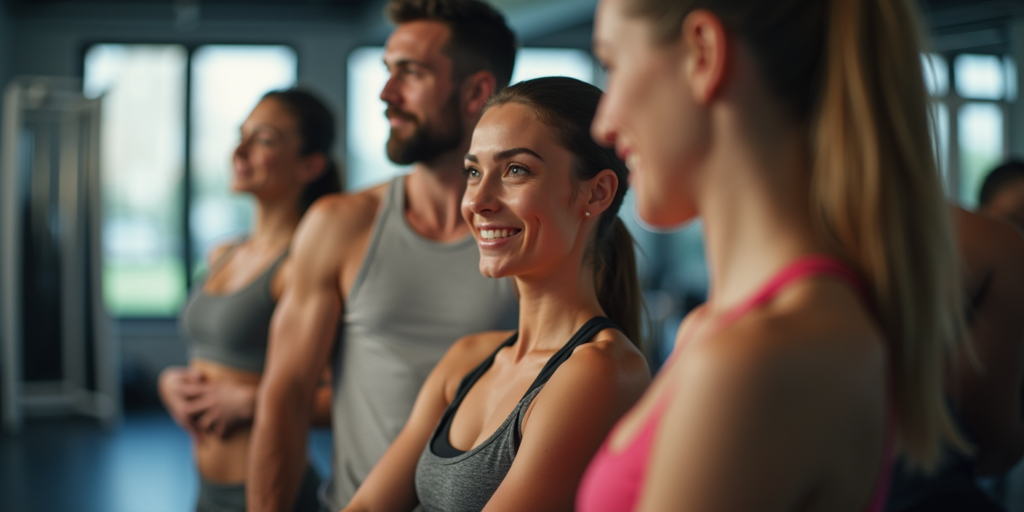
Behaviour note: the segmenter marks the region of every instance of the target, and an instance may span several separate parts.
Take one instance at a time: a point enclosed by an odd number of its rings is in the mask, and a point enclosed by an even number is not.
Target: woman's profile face
[[[251,193],[259,197],[270,199],[294,194],[302,189],[301,172],[302,158],[300,154],[302,142],[294,115],[275,99],[263,99],[253,110],[241,127],[241,139],[233,155],[233,172],[230,186],[233,191]]]
[[[575,184],[572,178],[573,155],[556,141],[554,130],[540,120],[531,108],[515,103],[506,103],[488,109],[476,126],[465,162],[467,186],[462,203],[462,213],[477,241],[481,254],[480,271],[486,277],[529,276],[542,277],[558,271],[572,258],[581,259],[587,242],[587,228],[597,214],[586,218],[584,201],[574,194]]]
[[[656,43],[651,28],[646,20],[625,14],[625,0],[601,0],[596,14],[594,32],[594,52],[607,69],[607,83],[591,131],[598,143],[612,146],[629,167],[639,215],[646,223],[660,227],[671,227],[692,219],[697,213],[692,195],[694,168],[698,166],[708,139],[705,115],[689,97],[682,45]]]

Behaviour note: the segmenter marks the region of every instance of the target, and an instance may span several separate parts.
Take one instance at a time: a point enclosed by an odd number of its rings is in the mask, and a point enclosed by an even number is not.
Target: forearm
[[[308,394],[303,391],[301,386],[294,383],[288,386],[263,386],[259,394],[250,447],[249,464],[246,489],[249,512],[291,511],[306,465],[306,447],[308,430],[312,417]]]

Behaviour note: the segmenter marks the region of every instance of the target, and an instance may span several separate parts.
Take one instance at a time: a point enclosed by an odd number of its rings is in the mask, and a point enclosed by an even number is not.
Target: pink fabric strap
[[[740,304],[724,314],[720,324],[724,325],[733,322],[751,310],[771,300],[784,287],[794,281],[810,275],[830,274],[844,281],[855,289],[864,301],[868,301],[869,297],[863,279],[847,266],[832,257],[821,255],[812,255],[799,258],[789,264],[776,274],[755,293]]]

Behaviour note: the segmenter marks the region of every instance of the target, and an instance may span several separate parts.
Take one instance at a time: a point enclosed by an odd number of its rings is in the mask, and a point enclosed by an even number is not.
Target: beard
[[[441,109],[439,117],[436,121],[427,120],[422,123],[410,114],[389,107],[386,113],[389,117],[398,116],[413,122],[415,131],[407,138],[400,138],[392,128],[386,149],[389,160],[398,165],[406,165],[434,160],[437,156],[459,147],[463,140],[464,130],[459,114],[459,96],[456,90],[449,98]]]

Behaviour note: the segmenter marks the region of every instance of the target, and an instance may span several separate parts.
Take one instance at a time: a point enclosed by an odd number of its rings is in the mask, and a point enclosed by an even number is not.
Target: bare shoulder
[[[218,245],[211,250],[209,252],[207,256],[207,268],[211,268],[215,265],[234,248],[240,246],[240,241],[236,239],[234,240],[225,242]]]
[[[599,397],[618,409],[618,404],[631,405],[640,396],[650,383],[651,377],[648,363],[637,347],[618,329],[605,329],[595,335],[592,340],[577,347],[572,354],[552,376],[543,394],[552,395],[564,395],[567,399],[580,400],[579,391],[584,389],[589,395]],[[548,400],[554,399],[551,395]]]
[[[292,248],[297,260],[308,260],[309,256],[320,254],[326,257],[336,257],[355,240],[366,234],[371,230],[386,189],[386,184],[356,193],[342,193],[325,195],[316,201],[305,214],[296,231]]]
[[[716,388],[748,392],[762,400],[777,399],[791,404],[800,402],[818,409],[828,403],[860,403],[872,408],[875,399],[884,396],[887,360],[883,334],[866,309],[850,290],[837,283],[797,285],[777,306],[749,313],[735,323],[726,326],[692,348],[681,362],[689,384],[691,377]]]
[[[957,208],[957,235],[960,246],[967,264],[983,264],[998,259],[1003,255],[1020,256],[1024,250],[1024,236],[1012,226],[1002,221]]]
[[[592,340],[577,347],[563,366],[567,368],[569,373],[578,373],[603,377],[613,377],[617,379],[639,380],[645,387],[650,378],[650,370],[645,358],[635,344],[623,333],[617,329],[609,328],[597,333]]]

